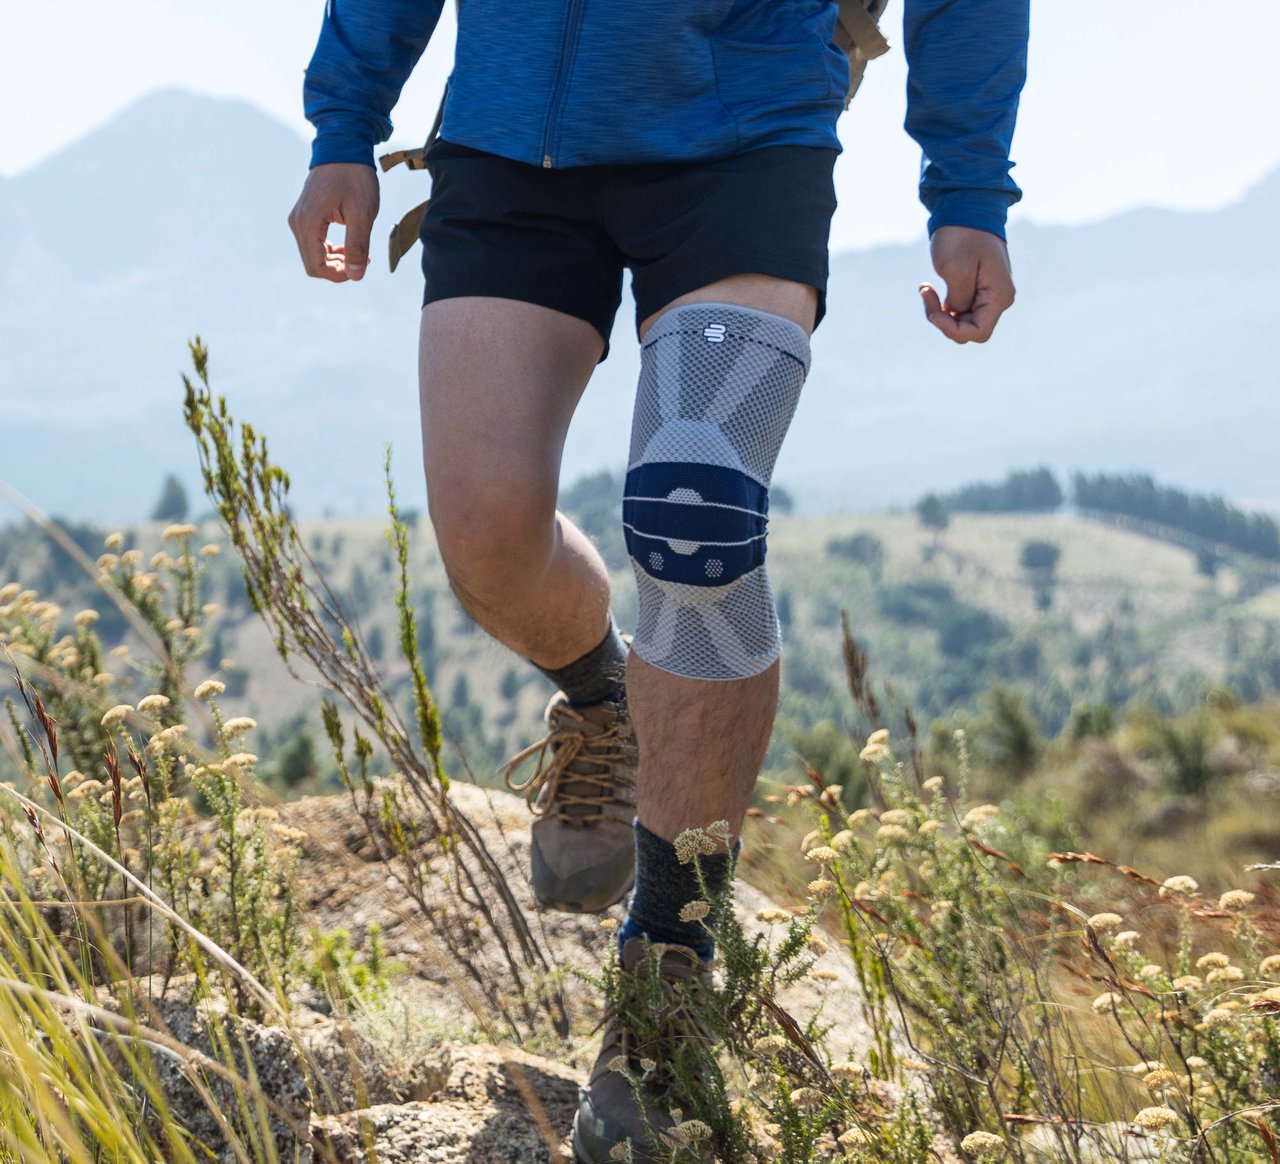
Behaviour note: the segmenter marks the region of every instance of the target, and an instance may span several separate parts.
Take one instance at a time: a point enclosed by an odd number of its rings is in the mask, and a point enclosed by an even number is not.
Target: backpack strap
[[[420,226],[430,203],[429,198],[405,214],[392,228],[389,239],[388,252],[390,270],[394,272],[399,263],[418,240]],[[448,86],[447,82],[426,141],[422,147],[392,151],[379,157],[380,165],[384,173],[403,163],[409,170],[422,170],[427,168],[426,154],[438,137],[443,118]]]
[[[838,0],[838,12],[834,40],[850,59],[850,86],[845,99],[845,108],[847,109],[863,79],[867,62],[889,52],[890,44],[879,28],[877,23],[887,5],[887,0]]]

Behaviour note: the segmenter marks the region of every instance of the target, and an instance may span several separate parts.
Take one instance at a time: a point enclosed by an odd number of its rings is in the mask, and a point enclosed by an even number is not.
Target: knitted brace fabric
[[[765,563],[769,483],[811,361],[808,338],[801,326],[771,313],[720,303],[692,303],[669,310],[653,326],[643,346],[624,502],[624,529],[639,589],[639,618],[632,649],[653,666],[686,677],[722,680],[742,679],[763,672],[780,656],[780,632]]]

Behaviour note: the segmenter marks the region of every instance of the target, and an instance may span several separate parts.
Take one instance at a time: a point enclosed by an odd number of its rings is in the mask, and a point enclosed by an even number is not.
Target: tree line
[[[1273,518],[1236,507],[1219,495],[1198,494],[1159,484],[1149,474],[1089,474],[1078,472],[1072,475],[1071,501],[1079,511],[1128,518],[1177,531],[1197,539],[1269,561],[1280,561],[1280,525]],[[938,520],[937,513],[975,512],[980,513],[1048,512],[1058,510],[1068,498],[1055,476],[1047,467],[1010,472],[1003,481],[971,483],[945,495],[929,494],[918,503],[916,510],[929,528],[945,527],[945,518]]]

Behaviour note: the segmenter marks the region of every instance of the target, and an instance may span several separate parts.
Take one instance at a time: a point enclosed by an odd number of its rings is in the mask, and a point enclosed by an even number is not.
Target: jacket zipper
[[[547,117],[543,140],[542,168],[553,168],[552,142],[567,85],[569,66],[573,58],[582,17],[583,0],[569,0],[569,6],[557,73]]]

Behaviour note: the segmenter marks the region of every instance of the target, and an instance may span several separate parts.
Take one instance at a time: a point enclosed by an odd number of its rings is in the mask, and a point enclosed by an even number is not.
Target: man
[[[837,122],[849,82],[849,61],[834,44],[837,0],[528,0],[465,0],[439,140],[428,153],[433,196],[421,229],[425,286],[419,369],[428,508],[453,590],[474,619],[557,684],[535,773],[522,785],[535,810],[531,880],[547,907],[595,912],[634,892],[618,941],[625,973],[659,942],[662,974],[675,984],[696,979],[711,956],[714,919],[680,920],[699,887],[672,843],[683,830],[727,820],[719,851],[702,859],[712,892],[727,886],[739,832],[771,731],[778,692],[779,631],[764,563],[768,481],[810,363],[809,337],[824,313]],[[1014,295],[1003,233],[1007,207],[1019,197],[1007,158],[1025,66],[1029,0],[906,0],[905,42],[910,68],[908,129],[926,152],[920,187],[945,298],[922,286],[926,318],[954,343],[985,342]],[[316,134],[311,171],[290,220],[308,274],[338,283],[362,278],[379,197],[372,148],[392,132],[388,115],[435,26],[443,0],[330,0],[304,93]],[[561,452],[570,418],[596,364],[605,357],[624,267],[631,268],[642,357],[623,514],[641,602],[630,649],[611,622],[608,575],[592,543],[555,508]],[[628,1045],[625,1015],[613,1015],[575,1123],[575,1150],[592,1164],[629,1139],[636,1160],[656,1152],[652,1130],[670,1125],[658,1083],[638,1103],[624,1077],[606,1067]],[[344,243],[325,241],[332,223],[346,226]]]

